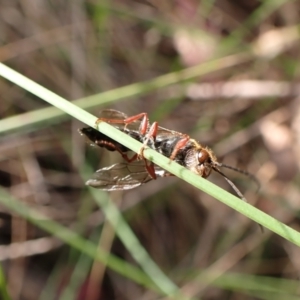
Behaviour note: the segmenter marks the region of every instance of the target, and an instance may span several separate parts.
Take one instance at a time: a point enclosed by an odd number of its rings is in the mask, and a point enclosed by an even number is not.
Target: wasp
[[[89,179],[85,184],[92,187],[107,191],[128,190],[139,186],[157,178],[162,177],[173,176],[171,173],[148,161],[143,156],[143,150],[147,147],[155,150],[193,172],[201,177],[206,178],[214,171],[223,176],[241,199],[246,201],[243,195],[230,179],[221,171],[221,168],[227,168],[242,173],[250,178],[259,185],[257,179],[251,174],[243,170],[226,165],[218,162],[216,157],[210,148],[203,146],[198,142],[185,134],[158,126],[157,121],[150,125],[148,115],[144,113],[129,117],[122,112],[111,109],[101,110],[97,123],[104,121],[110,124],[143,144],[141,151],[130,157],[130,149],[91,127],[81,128],[78,133],[87,137],[91,145],[105,148],[110,151],[117,151],[123,157],[124,161],[98,170],[94,173],[93,178]]]

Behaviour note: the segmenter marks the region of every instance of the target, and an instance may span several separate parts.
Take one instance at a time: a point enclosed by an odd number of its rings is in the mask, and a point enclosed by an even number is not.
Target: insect
[[[102,168],[94,173],[93,178],[89,179],[86,184],[95,188],[107,191],[125,190],[132,189],[159,177],[173,176],[172,174],[148,161],[143,156],[143,152],[144,148],[148,147],[153,149],[190,170],[201,177],[206,178],[209,176],[212,170],[222,175],[242,200],[246,200],[240,191],[234,184],[219,168],[227,168],[242,173],[250,178],[259,185],[257,179],[251,174],[245,171],[218,162],[211,149],[203,146],[198,142],[187,135],[158,126],[157,121],[150,125],[147,114],[143,113],[130,117],[123,113],[116,110],[108,109],[101,111],[98,122],[105,121],[143,144],[141,152],[130,157],[129,156],[130,149],[91,127],[79,129],[79,133],[86,136],[92,146],[97,146],[106,148],[107,150],[119,152],[125,161],[111,166]]]

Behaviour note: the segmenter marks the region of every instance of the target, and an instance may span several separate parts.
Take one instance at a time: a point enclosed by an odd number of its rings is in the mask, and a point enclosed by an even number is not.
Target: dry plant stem
[[[213,83],[206,83],[192,84],[187,88],[186,96],[195,101],[200,100],[218,99],[219,98],[225,99],[236,98],[249,100],[250,99],[255,99],[262,100],[263,98],[270,97],[283,98],[296,96],[300,94],[300,85],[282,81],[274,81],[252,80],[238,80],[234,81],[230,81]]]
[[[40,34],[35,35],[31,37],[20,40],[10,44],[2,45],[0,49],[0,61],[5,61],[32,51],[47,47],[56,43],[60,43],[66,40],[70,40],[70,34],[72,31],[72,25],[68,25],[56,28]],[[79,24],[85,25],[87,22],[80,22]]]
[[[98,261],[93,261],[93,263],[91,269],[87,286],[87,298],[91,300],[95,299],[95,296],[100,294],[101,292],[101,288],[104,277],[105,272],[106,270],[106,266],[102,263]],[[104,249],[108,252],[111,250],[111,247],[115,236],[115,232],[110,223],[109,222],[105,222],[103,226],[100,239],[98,243],[98,247]]]
[[[214,263],[205,269],[205,272],[186,285],[182,287],[182,290],[187,293],[190,297],[194,297],[204,289],[210,285],[213,281],[225,273],[260,244],[265,238],[265,236],[253,233],[242,241],[235,245],[226,253]],[[201,284],[201,279],[203,276],[209,278],[202,283]],[[267,234],[270,235],[270,233]]]
[[[296,157],[297,157],[296,162],[298,166],[298,169],[300,169],[300,107],[300,97],[298,97],[295,101],[294,105],[295,107],[293,111],[294,111],[294,114],[292,122],[292,127],[295,133],[294,137],[295,139],[295,148],[294,152]]]
[[[8,259],[12,260],[17,258],[36,255],[39,254],[46,253],[55,249],[59,247],[63,244],[60,240],[54,237],[44,237],[46,238],[41,238],[33,240],[29,240],[22,242],[16,242],[6,246],[0,246],[0,261],[8,260]]]
[[[45,184],[46,180],[45,179],[42,171],[38,162],[37,161],[35,156],[33,155],[34,151],[31,146],[31,144],[28,140],[26,144],[22,149],[18,148],[21,158],[23,164],[23,168],[26,174],[27,179],[30,186],[30,190],[33,191],[33,195],[35,203],[49,203],[51,198],[48,192]]]

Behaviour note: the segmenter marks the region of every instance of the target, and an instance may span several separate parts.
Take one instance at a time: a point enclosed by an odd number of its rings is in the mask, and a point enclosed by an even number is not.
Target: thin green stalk
[[[153,162],[159,166],[191,184],[251,219],[281,236],[296,245],[300,246],[300,233],[247,203],[243,202],[238,198],[217,186],[186,169],[174,162],[170,163],[169,159],[151,149],[145,149],[144,154],[145,158]],[[97,118],[70,102],[39,85],[22,75],[0,63],[0,75],[20,86],[37,96],[69,114],[90,126],[94,126]],[[105,122],[101,122],[98,127],[99,131],[110,137],[137,153],[143,145]]]
[[[0,69],[1,75],[15,83],[51,104],[91,126],[94,126],[97,118],[68,101],[52,92],[37,84],[31,80],[9,68],[1,64]],[[144,249],[140,246],[134,256],[144,269],[144,270],[161,292],[169,296],[182,299],[187,299],[182,295],[180,295],[179,289],[156,265]],[[131,238],[131,242],[136,242],[135,246],[139,246],[138,240],[134,236],[130,230],[127,230],[127,235]],[[71,233],[71,231],[67,231],[64,236],[61,230],[60,235],[55,235],[65,241],[66,241],[66,235]],[[103,252],[99,259],[108,259]],[[110,206],[110,210],[105,210],[108,214],[109,212],[116,213],[112,210],[112,206]],[[36,222],[35,218],[29,218],[32,223]],[[52,221],[51,226],[60,226]],[[113,220],[112,215],[108,215],[108,219]],[[117,269],[117,266],[113,264],[113,269]],[[113,129],[115,128],[107,124],[109,128]],[[74,247],[78,247],[80,245],[75,243]],[[8,201],[2,203],[7,206]],[[81,237],[76,235],[76,240]],[[117,271],[124,275],[120,270]],[[27,213],[31,213],[28,209]],[[144,258],[147,261],[143,262]],[[144,282],[145,275],[143,279]]]

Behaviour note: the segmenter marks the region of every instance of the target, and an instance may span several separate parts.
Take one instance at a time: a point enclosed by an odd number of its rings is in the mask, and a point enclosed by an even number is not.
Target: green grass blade
[[[184,180],[215,198],[263,226],[269,229],[293,243],[300,246],[300,233],[259,210],[249,204],[242,201],[238,198],[217,186],[207,180],[200,177],[174,162],[170,163],[169,159],[163,156],[151,149],[144,150],[144,157],[178,177]],[[0,75],[20,86],[30,92],[69,114],[90,126],[94,126],[97,118],[68,101],[30,80],[18,73],[0,63]],[[102,122],[99,125],[99,130],[103,133],[124,145],[128,148],[135,152],[139,152],[142,144],[123,133],[106,123]]]
[[[26,89],[32,93],[53,105],[66,112],[70,112],[72,116],[91,126],[94,125],[97,118],[68,101],[30,80],[22,75],[3,65],[0,72],[3,75],[1,71],[5,70],[6,78]],[[160,291],[169,296],[175,296],[180,294],[177,286],[165,275],[162,272],[152,261],[150,257],[145,250],[141,246],[127,226],[127,231],[126,233],[130,240],[135,246],[139,246],[134,256],[137,260],[144,268],[148,275],[156,285]],[[80,237],[66,229],[65,235],[63,230],[58,229],[51,233],[56,234],[54,233],[60,232],[59,238],[65,241],[68,234],[70,236],[75,235],[74,240],[80,242]],[[103,252],[98,259],[110,259]],[[51,227],[60,226],[56,223],[49,220]],[[112,211],[112,206],[110,206],[110,210],[105,210],[109,213],[113,212],[115,215],[116,211]],[[113,268],[118,268],[114,263],[114,259],[111,263]],[[79,247],[81,243],[77,243],[71,246]],[[29,218],[31,222],[35,223],[35,218]],[[179,295],[180,299],[186,299],[181,295]],[[7,206],[8,201],[3,204]],[[27,208],[28,216],[30,212]],[[112,215],[107,216],[112,219]],[[42,226],[40,223],[36,225]],[[89,246],[92,247],[93,243]],[[21,215],[25,217],[27,215]],[[119,268],[118,271],[122,271]]]

